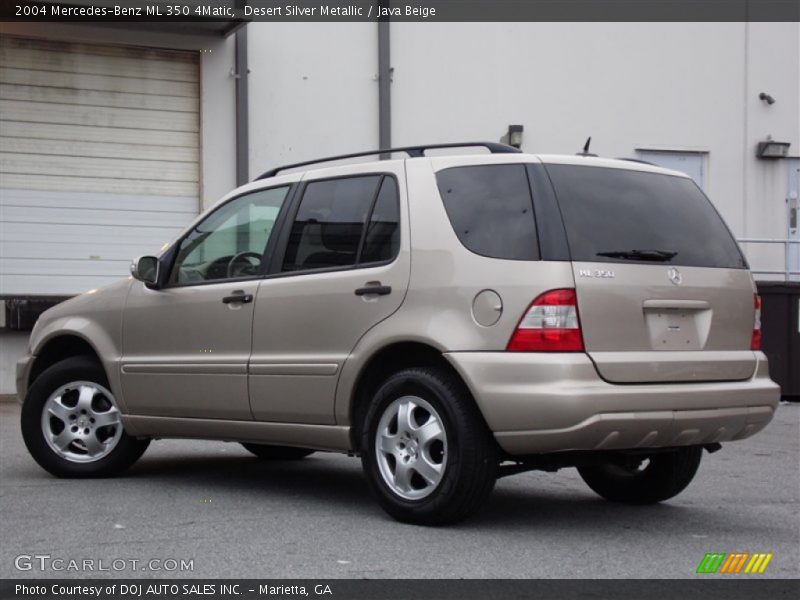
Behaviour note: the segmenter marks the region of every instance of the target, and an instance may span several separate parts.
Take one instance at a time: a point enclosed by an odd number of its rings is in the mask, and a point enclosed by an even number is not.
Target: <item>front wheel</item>
[[[62,477],[100,477],[113,475],[131,466],[147,448],[149,441],[130,437],[124,431],[119,410],[102,367],[90,358],[80,356],[63,360],[45,370],[32,384],[22,407],[21,428],[24,441],[30,453],[39,465],[52,474]]]
[[[492,491],[496,478],[498,459],[495,442],[463,384],[447,372],[428,368],[415,368],[401,371],[392,376],[382,385],[373,399],[362,427],[362,464],[371,487],[383,509],[399,521],[428,525],[452,523],[464,519],[479,509]]]
[[[650,504],[660,502],[676,496],[688,486],[697,472],[702,456],[702,447],[692,446],[636,459],[625,457],[599,465],[578,468],[579,474],[592,490],[608,500],[630,504]]]

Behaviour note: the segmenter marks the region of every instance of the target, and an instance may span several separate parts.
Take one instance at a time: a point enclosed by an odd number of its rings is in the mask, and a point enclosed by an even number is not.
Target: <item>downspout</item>
[[[392,74],[390,48],[390,23],[388,19],[378,21],[378,60],[379,108],[379,149],[390,148],[392,144],[391,133],[391,84]],[[387,154],[380,158],[390,158]]]
[[[749,153],[750,134],[749,129],[749,63],[750,57],[749,46],[750,40],[749,23],[745,20],[744,27],[744,34],[743,81],[744,85],[743,98],[744,143],[743,156],[743,161],[741,173],[742,179],[742,226],[741,230],[743,239],[748,237],[748,219],[749,215],[748,204],[749,189],[748,188],[748,164],[751,156]],[[749,7],[745,4],[745,11]]]
[[[235,122],[236,144],[236,182],[238,186],[249,182],[249,120],[248,75],[247,26],[245,26],[235,32]]]

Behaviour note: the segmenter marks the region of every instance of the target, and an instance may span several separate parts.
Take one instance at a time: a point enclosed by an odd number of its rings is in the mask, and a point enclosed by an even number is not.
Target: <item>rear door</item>
[[[603,379],[617,383],[740,380],[752,377],[756,364],[756,354],[750,349],[754,320],[754,287],[744,259],[731,234],[714,207],[690,178],[636,167],[620,168],[591,165],[546,164],[562,213],[573,264],[580,318],[586,349]]]
[[[373,166],[322,169],[307,174],[301,184],[269,276],[260,283],[254,312],[253,349],[249,370],[250,402],[255,419],[264,421],[321,424],[334,424],[334,398],[339,372],[345,360],[364,333],[397,310],[404,299],[409,279],[410,264],[405,182],[403,161],[384,161],[378,173]]]

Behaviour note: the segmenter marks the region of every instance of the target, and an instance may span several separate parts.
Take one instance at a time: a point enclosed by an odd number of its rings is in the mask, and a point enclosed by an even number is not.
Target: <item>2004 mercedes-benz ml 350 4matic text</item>
[[[274,169],[235,191],[202,215],[160,257],[142,256],[132,266],[133,277],[64,302],[44,313],[32,331],[29,354],[17,365],[23,436],[31,454],[49,473],[69,477],[108,476],[131,466],[154,438],[206,438],[241,442],[253,455],[268,460],[300,459],[318,450],[359,454],[372,491],[383,508],[399,520],[420,523],[450,523],[468,516],[487,500],[497,477],[527,470],[575,467],[592,490],[610,500],[632,503],[661,502],[681,492],[695,475],[703,452],[755,434],[772,419],[780,396],[760,347],[760,303],[745,259],[722,219],[694,182],[683,174],[636,162],[579,156],[537,156],[488,142],[489,153],[446,156],[416,146],[359,164]]]

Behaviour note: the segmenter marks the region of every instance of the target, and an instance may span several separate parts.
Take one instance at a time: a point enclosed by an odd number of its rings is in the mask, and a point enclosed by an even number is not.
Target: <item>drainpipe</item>
[[[379,148],[391,148],[391,82],[392,74],[390,50],[390,21],[381,19],[378,23],[378,72],[379,94]],[[382,155],[381,158],[389,158],[389,155]]]
[[[248,76],[247,27],[245,26],[235,32],[235,120],[236,142],[236,175],[237,187],[249,182],[249,123]]]

